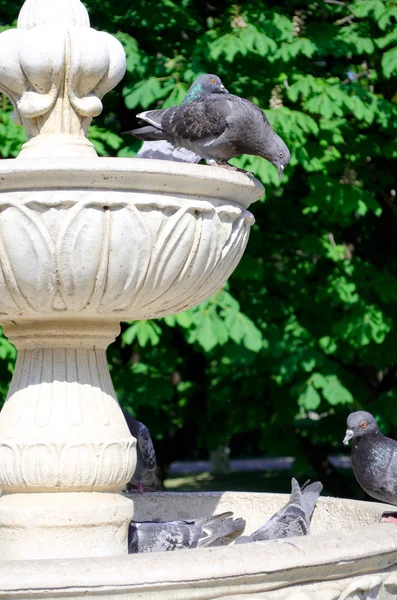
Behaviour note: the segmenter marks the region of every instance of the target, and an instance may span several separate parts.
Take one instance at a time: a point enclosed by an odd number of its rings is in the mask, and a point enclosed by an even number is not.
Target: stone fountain
[[[0,587],[0,598],[135,598],[163,600],[212,599],[345,600],[363,598],[393,598],[397,593],[397,531],[393,525],[376,523],[385,505],[320,498],[311,537],[242,546],[137,556],[127,556],[127,532],[129,519],[194,517],[229,508],[247,519],[248,534],[286,501],[283,495],[234,493],[148,494],[131,501],[119,493],[132,474],[136,459],[135,440],[130,435],[116,398],[106,362],[106,348],[118,334],[120,321],[161,317],[193,307],[219,289],[231,274],[244,252],[253,218],[247,207],[263,194],[259,182],[240,173],[198,165],[131,159],[98,158],[87,136],[90,120],[102,112],[101,98],[122,79],[125,69],[125,53],[116,38],[90,28],[87,11],[79,0],[26,0],[19,15],[18,28],[0,34],[0,91],[8,95],[14,105],[14,118],[27,130],[28,138],[17,159],[0,161],[0,318],[6,334],[19,350],[16,369],[0,419]]]

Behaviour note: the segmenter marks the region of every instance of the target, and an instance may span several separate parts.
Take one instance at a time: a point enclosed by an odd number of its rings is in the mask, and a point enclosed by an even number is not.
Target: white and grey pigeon
[[[292,478],[291,485],[292,489],[290,499],[288,503],[274,515],[269,519],[267,523],[250,535],[241,537],[236,540],[234,544],[239,544],[300,536],[309,535],[311,518],[318,498],[323,488],[321,482],[315,482],[311,484],[307,481],[301,488],[296,479]]]
[[[373,415],[365,411],[357,411],[350,414],[347,419],[347,430],[343,442],[346,446],[352,440],[351,456],[353,472],[360,486],[367,494],[376,499],[389,504],[397,505],[397,441],[387,437],[382,434]],[[396,512],[384,512],[381,518],[382,521],[397,523],[397,509]]]
[[[255,155],[265,158],[277,168],[279,178],[282,177],[285,166],[289,163],[290,153],[285,143],[273,130],[267,118],[259,107],[246,99],[227,93],[223,92],[200,94],[171,108],[145,111],[136,116],[145,126],[125,132],[145,141],[165,140],[176,148],[184,148],[200,156],[209,166],[223,166],[234,169],[227,161],[242,154]],[[216,85],[215,76],[209,75],[207,85]]]
[[[178,162],[197,163],[201,161],[201,156],[183,147],[177,147],[165,139],[157,141],[145,141],[135,158],[141,158],[167,160]],[[216,93],[229,93],[218,76],[211,74],[206,74],[197,78],[190,87],[181,103],[182,105],[204,97],[206,95]]]
[[[136,553],[161,552],[201,547],[220,546],[229,544],[244,531],[245,521],[241,518],[233,519],[233,512],[226,512],[221,514],[192,520],[164,521],[131,522],[129,527],[128,544],[128,550],[129,554]]]
[[[137,464],[133,475],[126,487],[126,492],[139,491],[137,492],[150,491],[155,491],[162,490],[163,487],[156,474],[156,456],[152,440],[149,431],[145,425],[132,417],[128,412],[123,410],[123,413],[131,435],[137,439]]]

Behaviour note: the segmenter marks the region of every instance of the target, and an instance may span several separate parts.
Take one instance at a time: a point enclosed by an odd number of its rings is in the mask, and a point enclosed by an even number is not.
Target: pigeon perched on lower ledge
[[[237,538],[234,544],[239,544],[308,535],[310,528],[310,522],[318,498],[323,488],[321,482],[315,482],[309,485],[307,481],[301,489],[296,479],[292,478],[291,485],[292,488],[290,500],[287,504],[268,520],[268,522],[249,536],[245,536]]]
[[[347,430],[343,442],[346,446],[352,440],[351,456],[353,472],[361,488],[370,496],[382,502],[397,506],[397,441],[387,437],[382,434],[372,414],[365,411],[357,411],[350,414],[347,419]],[[397,523],[397,510],[396,513],[391,512],[383,513],[381,521]]]
[[[123,414],[130,432],[137,440],[136,453],[137,451],[137,462],[135,471],[130,481],[126,486],[126,491],[129,492],[137,491],[142,493],[144,491],[162,491],[164,488],[156,473],[157,464],[156,461],[156,456],[152,440],[149,431],[145,425],[135,419],[127,412],[123,410]]]
[[[241,518],[233,519],[233,512],[226,512],[221,514],[192,520],[132,522],[129,527],[128,544],[128,550],[129,554],[136,553],[161,552],[201,547],[220,546],[229,544],[244,531],[245,521]]]

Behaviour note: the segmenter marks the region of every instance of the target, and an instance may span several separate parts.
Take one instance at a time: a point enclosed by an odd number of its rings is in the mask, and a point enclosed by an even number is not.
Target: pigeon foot
[[[397,511],[395,512],[384,512],[381,517],[381,522],[383,522],[397,524]]]
[[[238,168],[232,165],[231,165],[226,161],[219,160],[217,164],[217,162],[211,163],[211,166],[213,166],[225,168],[231,170],[236,171],[240,170]]]
[[[231,165],[226,161],[219,160],[217,164],[216,162],[216,166],[222,167],[231,170],[235,171],[240,172],[247,175],[254,175],[253,173],[244,169],[236,167],[232,165]]]

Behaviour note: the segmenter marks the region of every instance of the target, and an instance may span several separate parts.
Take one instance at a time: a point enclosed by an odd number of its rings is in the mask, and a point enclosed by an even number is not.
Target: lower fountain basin
[[[152,554],[97,558],[50,560],[14,561],[0,562],[0,598],[82,598],[158,600],[362,600],[367,599],[390,600],[397,597],[397,528],[393,524],[378,523],[383,510],[391,510],[389,505],[332,498],[320,498],[314,513],[311,536],[243,545]],[[159,493],[134,496],[134,519],[139,520],[158,518],[167,519],[200,517],[208,514],[230,510],[247,520],[246,533],[250,533],[262,524],[288,500],[288,495],[226,492],[222,493]]]

